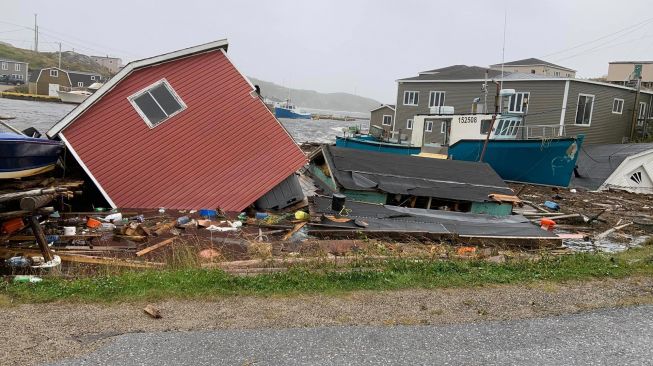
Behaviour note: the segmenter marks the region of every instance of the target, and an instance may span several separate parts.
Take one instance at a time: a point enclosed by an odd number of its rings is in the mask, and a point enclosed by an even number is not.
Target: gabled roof
[[[394,111],[395,111],[396,106],[391,104],[382,104],[382,105],[376,108],[371,110],[370,112],[373,112],[383,108],[389,108]]]
[[[581,148],[577,163],[577,170],[581,177],[572,176],[571,186],[585,188],[591,190],[595,190],[599,188],[622,163],[628,157],[642,153],[646,151],[653,151],[653,143],[632,143],[628,144],[612,144],[586,145]]]
[[[55,125],[46,133],[51,139],[67,127],[71,123],[88,108],[101,98],[122,80],[132,73],[134,70],[167,62],[177,59],[201,53],[208,52],[221,48],[225,50],[228,48],[228,41],[225,39],[216,41],[152,57],[130,62],[97,91],[80,104]]]
[[[329,146],[325,146],[324,151],[335,179],[345,189],[362,191],[381,191],[393,194],[409,194],[417,196],[428,196],[446,199],[480,202],[490,201],[489,194],[495,193],[513,195],[514,193],[488,164],[484,163],[416,157]]]
[[[465,65],[450,65],[452,66],[448,66],[431,70],[421,72],[418,74],[431,74],[445,72],[451,71],[459,69],[463,69],[469,66]]]
[[[609,64],[652,64],[653,62],[653,61],[611,61],[613,62],[609,62]]]
[[[496,78],[501,76],[501,72],[496,70],[492,70],[488,68],[476,66],[459,65],[455,65],[451,67],[438,69],[427,72],[423,72],[415,77],[401,79],[398,81],[421,80],[452,80],[475,79],[484,79],[487,71],[489,79]],[[443,71],[436,71],[441,70]]]
[[[36,82],[39,76],[42,69],[31,69],[27,72],[29,72],[29,82]]]
[[[534,58],[525,59],[503,63],[504,66],[548,66],[575,72],[575,70],[558,65],[540,59]],[[499,67],[503,64],[493,64],[495,65],[490,65],[490,67]]]

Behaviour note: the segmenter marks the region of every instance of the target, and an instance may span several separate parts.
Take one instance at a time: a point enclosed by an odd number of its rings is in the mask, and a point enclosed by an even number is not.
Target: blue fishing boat
[[[518,182],[564,187],[569,185],[578,157],[583,140],[585,135],[579,135],[574,138],[560,138],[544,140],[536,139],[511,140],[493,139],[489,140],[483,161],[489,164],[504,180]],[[476,139],[472,140],[463,139],[456,142],[448,148],[448,156],[453,160],[479,161],[485,141]]]
[[[275,105],[275,115],[277,118],[296,119],[311,119],[311,114],[309,113],[303,112],[294,105],[293,105],[287,100],[286,102]]]
[[[55,166],[64,147],[63,142],[41,138],[31,137],[15,133],[0,133],[0,179],[18,178],[30,176],[43,173],[52,170]]]
[[[361,136],[345,137],[336,136],[336,146],[341,147],[370,151],[389,153],[403,155],[416,155],[421,152],[421,148],[412,145],[387,142],[381,141],[370,135],[359,135]]]

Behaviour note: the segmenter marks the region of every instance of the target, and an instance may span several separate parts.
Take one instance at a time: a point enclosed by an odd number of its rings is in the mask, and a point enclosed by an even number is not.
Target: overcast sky
[[[606,74],[609,60],[653,60],[653,19],[650,18],[651,0],[592,1],[546,0],[535,2],[526,0],[400,1],[355,1],[280,0],[274,1],[119,0],[7,1],[0,16],[0,40],[25,48],[33,48],[33,33],[18,26],[33,27],[35,12],[41,29],[40,49],[52,51],[59,47],[54,42],[63,42],[63,49],[95,54],[107,54],[131,60],[228,37],[230,56],[242,72],[251,76],[292,87],[328,92],[350,92],[392,103],[396,98],[396,79],[416,75],[419,71],[456,64],[485,66],[501,62],[505,11],[507,12],[505,61],[533,57],[537,57],[578,70],[578,77],[594,77]]]

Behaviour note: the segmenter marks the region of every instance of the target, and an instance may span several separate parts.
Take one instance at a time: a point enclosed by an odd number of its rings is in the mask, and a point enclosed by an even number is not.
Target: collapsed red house
[[[227,56],[227,40],[221,40],[130,63],[103,86],[48,131],[48,137],[60,139],[112,207],[194,209],[219,207],[227,211],[241,211],[282,183],[286,184],[305,163],[305,156],[291,137],[258,96],[249,80],[237,70]]]

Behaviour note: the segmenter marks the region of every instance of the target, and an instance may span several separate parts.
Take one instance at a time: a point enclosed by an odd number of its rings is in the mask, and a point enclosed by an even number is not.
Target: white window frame
[[[80,87],[84,87],[84,83],[80,81],[81,82],[77,82],[77,86]]]
[[[96,80],[96,76],[92,75],[91,78],[91,80]]]
[[[408,130],[412,130],[413,128],[413,119],[407,119],[406,125],[406,129]]]
[[[59,77],[59,70],[55,69],[50,69],[49,72],[49,76],[52,77]]]
[[[2,70],[8,70],[8,63],[6,62],[2,62]]]
[[[187,106],[171,85],[165,77],[152,84],[127,97],[132,106],[139,115],[148,126],[151,130],[152,129],[161,125],[169,120],[173,117],[187,109]],[[179,104],[180,104],[182,108],[169,115],[165,118],[156,124],[152,124],[152,123],[136,103],[135,99],[144,94],[150,92],[148,91],[160,85],[161,84],[165,84],[168,89]],[[164,113],[166,113],[164,109],[159,105],[159,106]],[[154,101],[158,104],[155,98]]]
[[[623,113],[624,99],[619,98],[615,98],[613,99],[612,114],[617,114],[621,115]],[[615,110],[615,103],[616,103],[619,102],[617,110]]]
[[[13,71],[21,71],[21,64],[17,63],[15,65],[15,70]]]
[[[391,126],[392,124],[392,115],[383,115],[382,118],[382,125],[387,126]],[[386,117],[389,117],[390,120],[389,123],[386,123]]]
[[[444,91],[430,91],[429,96],[429,107],[441,106],[445,106],[446,92]],[[436,97],[440,103],[441,104],[436,104]]]
[[[433,126],[434,122],[432,121],[426,121],[425,124],[425,132],[432,132],[433,130]]]
[[[644,102],[639,102],[638,114],[637,119],[637,126],[643,126],[644,119],[646,119],[648,105]],[[642,106],[643,108],[643,114],[642,111]]]
[[[523,103],[524,97],[525,95],[528,100],[527,107],[530,103],[530,92],[517,92],[509,98],[508,103],[508,112],[513,113],[524,113],[523,107]],[[517,107],[517,105],[516,100],[518,95],[520,95],[521,93],[521,102],[519,106],[519,110],[511,110],[511,104],[512,106],[513,97],[515,100],[515,107]]]
[[[574,115],[574,126],[590,127],[592,118],[595,101],[595,95],[580,93],[578,95],[576,112]],[[582,96],[586,97],[590,97],[592,98],[592,102],[591,106],[592,106],[590,114],[588,123],[586,124],[580,124],[576,122],[580,103],[580,97],[583,97]]]
[[[443,134],[447,133],[446,132],[446,121],[443,120],[441,123],[440,133]]]
[[[419,92],[417,91],[404,91],[403,101],[403,105],[410,106],[418,106],[419,100]]]

